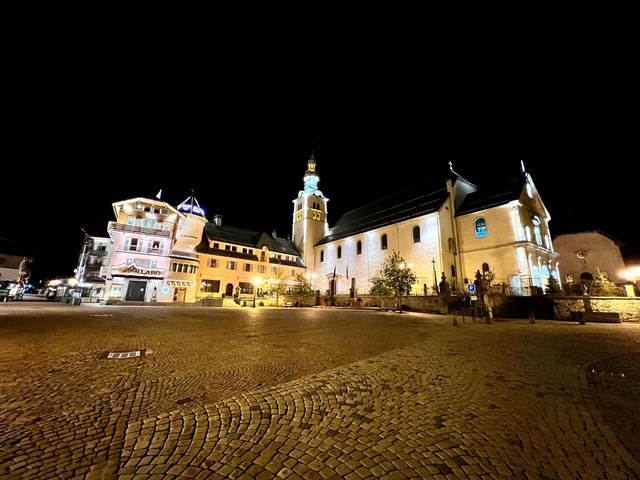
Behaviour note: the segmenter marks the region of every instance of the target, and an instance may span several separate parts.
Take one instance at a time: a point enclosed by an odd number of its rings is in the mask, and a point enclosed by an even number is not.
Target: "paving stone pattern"
[[[640,323],[584,324],[547,320],[455,321],[451,316],[410,313],[402,314],[347,309],[146,307],[53,304],[46,302],[16,302],[0,307],[0,479],[425,479],[640,479]],[[108,359],[109,352],[140,351],[140,357]]]

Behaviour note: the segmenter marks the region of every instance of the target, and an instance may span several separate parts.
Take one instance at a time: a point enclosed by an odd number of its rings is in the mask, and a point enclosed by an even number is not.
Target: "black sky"
[[[301,186],[311,151],[316,158],[320,189],[329,200],[329,224],[334,225],[343,213],[429,175],[430,169],[453,163],[455,171],[477,184],[515,176],[523,159],[551,215],[551,234],[600,230],[637,249],[638,163],[635,126],[628,119],[637,112],[630,77],[617,66],[586,75],[572,63],[557,60],[543,65],[517,61],[495,70],[476,62],[442,70],[441,63],[343,61],[339,64],[306,65],[304,60],[271,63],[265,59],[243,66],[215,61],[190,63],[171,58],[99,56],[78,57],[41,53],[6,76],[10,83],[4,103],[5,140],[0,184],[4,206],[0,228],[0,236],[14,239],[50,263],[52,275],[73,274],[85,229],[91,235],[106,236],[107,223],[115,219],[111,203],[138,196],[153,197],[162,189],[162,199],[176,206],[193,192],[210,219],[221,213],[226,224],[289,235],[294,201]]]

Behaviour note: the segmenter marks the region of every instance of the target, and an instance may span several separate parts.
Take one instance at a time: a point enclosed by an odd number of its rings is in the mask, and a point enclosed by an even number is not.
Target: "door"
[[[131,280],[128,284],[127,292],[125,300],[128,301],[144,301],[145,292],[146,288],[146,281],[135,281]]]

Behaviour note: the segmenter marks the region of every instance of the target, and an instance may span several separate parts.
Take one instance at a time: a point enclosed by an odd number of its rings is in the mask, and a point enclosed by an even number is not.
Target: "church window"
[[[359,241],[357,243],[357,253],[358,255],[362,253],[362,243],[363,242]]]
[[[320,262],[324,262],[324,251],[321,251],[320,254]]]
[[[480,218],[476,219],[474,224],[475,226],[475,236],[478,237],[483,237],[487,235],[487,231],[486,222],[484,218],[480,217]]]
[[[387,235],[385,234],[383,234],[381,238],[381,248],[382,250],[386,250],[387,248]]]
[[[419,226],[415,226],[413,229],[413,243],[419,243],[421,239],[420,234],[420,228]]]
[[[488,273],[490,271],[488,263],[483,263],[482,266],[482,270],[483,274],[486,273]]]
[[[342,255],[342,250],[341,246],[338,246],[337,249],[337,258],[340,259]]]
[[[540,219],[536,216],[535,215],[532,217],[532,221],[534,225],[534,234],[536,241],[537,245],[542,245],[542,238],[540,228]]]

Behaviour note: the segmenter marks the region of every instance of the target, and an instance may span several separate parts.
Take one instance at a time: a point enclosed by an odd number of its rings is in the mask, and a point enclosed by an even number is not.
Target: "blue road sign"
[[[468,287],[468,293],[471,295],[475,295],[476,293],[476,285],[474,284],[468,284],[467,289]]]

